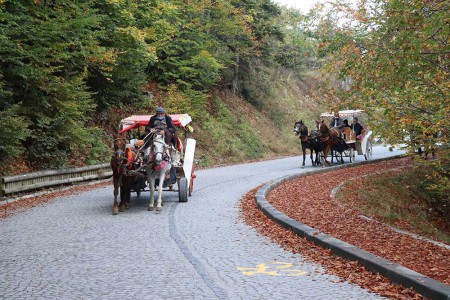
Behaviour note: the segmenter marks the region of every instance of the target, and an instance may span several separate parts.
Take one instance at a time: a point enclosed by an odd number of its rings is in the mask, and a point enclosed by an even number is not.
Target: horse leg
[[[315,166],[315,161],[313,159],[313,148],[310,148],[310,157],[312,165],[313,166]]]
[[[118,201],[119,185],[119,178],[118,176],[114,174],[113,177],[114,195],[114,202],[112,212],[113,215],[115,215],[119,213]]]
[[[326,146],[324,146],[323,153],[322,163],[322,167],[325,167],[328,162],[326,159],[326,158],[328,154],[328,147]]]
[[[306,150],[303,144],[302,145],[302,150],[303,158],[303,162],[301,168],[304,168],[305,166],[305,161],[306,155],[305,150]]]
[[[132,176],[127,176],[126,179],[126,185],[124,186],[125,192],[125,208],[128,209],[129,209],[131,201],[131,190],[136,177]]]
[[[333,164],[334,159],[333,161],[334,156],[334,152],[333,147],[331,144],[329,151],[330,149],[331,155],[331,164],[328,165],[332,166]]]
[[[324,160],[323,166],[324,168],[327,164],[328,166],[332,165],[333,160],[333,156],[332,157],[331,165],[330,163],[327,159],[329,151],[331,150],[331,155],[333,155],[333,152],[332,154],[332,149],[330,149],[330,145],[328,143],[325,147],[324,145],[324,150],[323,152],[324,156],[323,160]]]
[[[156,208],[156,211],[162,211],[162,193],[163,185],[165,177],[165,171],[164,173],[162,169],[159,179],[158,192],[158,196]]]
[[[148,177],[147,181],[148,181],[150,189],[150,200],[148,210],[150,211],[154,210],[154,190],[155,192],[154,184],[154,180],[155,180],[152,174],[151,173]]]
[[[119,212],[123,212],[125,211],[126,193],[124,185],[126,184],[126,177],[125,175],[125,179],[123,174],[120,174],[118,182],[119,191],[120,199],[119,208]]]

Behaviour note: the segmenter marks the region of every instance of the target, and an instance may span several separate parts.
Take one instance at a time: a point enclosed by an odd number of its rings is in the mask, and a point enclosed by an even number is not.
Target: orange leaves
[[[409,164],[411,160],[405,159],[353,167],[349,169],[333,171],[300,178],[285,183],[270,192],[266,198],[278,210],[294,219],[372,253],[383,257],[440,281],[449,284],[450,256],[450,250],[438,247],[430,243],[399,234],[380,223],[361,219],[352,207],[358,204],[356,200],[351,208],[340,205],[329,196],[332,189],[344,180],[353,177],[360,177],[365,174],[378,172],[395,167]],[[268,236],[288,250],[313,260],[323,266],[327,273],[338,275],[341,279],[337,281],[345,280],[357,284],[383,296],[395,299],[421,299],[422,297],[412,290],[393,284],[388,280],[378,274],[373,274],[357,263],[345,260],[332,255],[329,250],[322,249],[314,244],[305,240],[286,230],[269,219],[259,211],[254,203],[255,189],[242,198],[242,212],[245,221],[261,233]],[[358,184],[352,186],[355,197],[358,197]],[[397,226],[407,227],[399,222]]]

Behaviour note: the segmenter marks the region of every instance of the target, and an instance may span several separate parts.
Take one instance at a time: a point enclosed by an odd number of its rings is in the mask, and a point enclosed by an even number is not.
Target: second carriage
[[[349,127],[344,127],[342,131],[344,140],[348,147],[342,153],[342,157],[348,157],[350,162],[354,162],[356,154],[360,155],[364,155],[365,160],[369,160],[372,158],[373,150],[372,146],[373,144],[373,133],[370,129],[367,124],[366,115],[363,110],[340,110],[339,113],[340,117],[348,120],[349,125],[356,116],[363,127],[361,135],[357,137],[354,131]],[[334,115],[334,113],[322,113],[320,118],[329,123]],[[339,152],[339,155],[334,155],[339,162],[341,158]]]
[[[174,180],[178,187],[179,202],[187,202],[193,191],[194,185],[194,179],[196,178],[194,164],[194,159],[196,140],[188,136],[193,130],[190,125],[192,118],[187,114],[172,114],[170,116],[177,131],[177,145],[172,150],[172,168],[170,171],[170,178],[164,181],[164,187],[175,191],[172,187]],[[134,151],[139,151],[139,139],[142,135],[143,130],[150,120],[151,115],[134,115],[120,121],[120,133],[126,133],[129,143],[129,147],[132,147]],[[142,179],[142,184],[134,191],[139,194],[143,190],[145,191],[148,187],[148,182],[145,181],[144,166],[141,166],[136,173]]]

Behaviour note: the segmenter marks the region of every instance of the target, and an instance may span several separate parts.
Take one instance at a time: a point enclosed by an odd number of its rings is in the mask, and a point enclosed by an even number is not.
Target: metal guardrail
[[[97,179],[103,179],[112,176],[111,168],[109,163],[105,163],[103,164],[83,167],[62,169],[58,170],[50,170],[30,173],[12,176],[0,177],[0,198],[10,194],[30,191],[57,185],[61,185]]]

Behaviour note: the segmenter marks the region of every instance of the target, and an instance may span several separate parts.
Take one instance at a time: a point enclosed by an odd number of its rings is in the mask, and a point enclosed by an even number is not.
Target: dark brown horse
[[[305,167],[306,149],[310,149],[310,155],[312,166],[317,166],[321,163],[319,159],[319,152],[323,151],[322,143],[318,137],[317,131],[313,130],[310,135],[306,125],[305,125],[302,120],[295,122],[294,127],[294,131],[295,135],[298,135],[301,141],[301,145],[303,157],[302,169]],[[316,153],[316,157],[317,158],[313,159],[313,155],[314,151]]]
[[[133,153],[131,149],[126,147],[126,139],[119,135],[114,135],[114,152],[111,158],[111,162],[110,163],[113,174],[114,196],[114,201],[112,213],[114,215],[124,211],[129,208],[131,195],[131,189],[137,176],[130,174],[130,171],[134,168],[133,159]],[[120,192],[120,205],[118,201],[119,190]]]
[[[324,120],[320,121],[316,120],[316,125],[319,131],[321,136],[321,140],[323,144],[323,154],[324,159],[323,166],[325,166],[325,162],[328,165],[332,165],[334,156],[334,147],[339,152],[341,156],[341,163],[343,163],[342,154],[346,145],[342,138],[342,132],[337,128],[330,128],[325,124]],[[331,163],[327,161],[328,151],[331,151]]]

